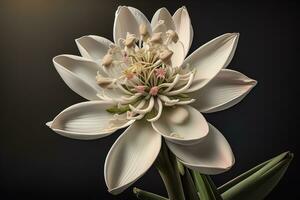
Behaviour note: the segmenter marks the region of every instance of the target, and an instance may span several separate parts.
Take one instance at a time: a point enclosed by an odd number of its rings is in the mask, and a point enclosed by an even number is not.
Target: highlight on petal
[[[193,30],[190,18],[187,10],[185,6],[179,8],[172,17],[173,18],[177,34],[178,34],[179,40],[183,43],[185,51],[185,55],[187,55],[188,52],[192,43],[193,37]]]
[[[166,142],[169,148],[183,164],[190,168],[190,169],[199,171],[200,173],[207,174],[218,174],[226,171],[230,169],[233,165],[235,161],[234,156],[230,147],[230,146],[225,138],[216,128],[209,124],[209,132],[207,136],[202,140],[198,143],[193,145],[184,145],[176,144],[166,140]]]
[[[194,52],[184,61],[183,66],[188,65],[196,70],[194,81],[189,90],[189,92],[195,91],[201,88],[207,84],[211,79],[217,75],[222,68],[226,67],[229,62],[230,62],[232,58],[238,41],[239,35],[238,33],[227,33],[216,38],[210,41],[199,48]]]
[[[113,145],[110,150],[108,154],[105,162],[104,173],[106,184],[110,193],[114,194],[118,194],[126,189],[138,179],[151,167],[157,156],[160,150],[161,146],[161,136],[155,132],[149,124],[150,123],[140,120],[130,126],[117,140]]]
[[[151,19],[151,24],[152,28],[156,27],[162,20],[166,26],[167,30],[172,29],[170,30],[175,30],[175,27],[174,22],[171,15],[167,9],[163,7],[163,8],[158,9],[154,15],[153,16],[152,21]]]
[[[104,137],[112,133],[121,128],[128,126],[134,122],[134,120],[127,121],[125,113],[124,116],[120,115],[113,115],[105,110],[110,106],[112,106],[111,103],[102,101],[89,101],[76,104],[69,107],[56,116],[52,122],[47,123],[48,126],[57,133],[63,136],[75,139],[80,139],[85,140],[96,139]]]
[[[175,42],[177,43],[173,43],[173,42],[168,45],[168,47],[173,53],[173,55],[171,57],[171,63],[172,67],[180,67],[184,60],[185,56],[185,52],[183,44],[179,41]]]
[[[251,79],[239,72],[232,70],[226,69],[222,69],[218,75],[204,87],[201,89],[192,93],[193,98],[197,99],[192,105],[201,112],[208,113],[219,111],[226,109],[238,103],[250,92],[252,88],[256,85],[257,81]]]
[[[129,6],[128,8],[131,12],[135,18],[138,24],[138,25],[142,25],[142,24],[146,25],[147,29],[147,30],[150,36],[152,34],[152,30],[151,25],[149,21],[145,15],[139,10],[137,8],[131,7]]]
[[[84,36],[77,39],[75,41],[81,54],[83,57],[97,61],[100,59],[102,59],[107,52],[109,48],[109,45],[113,43],[109,40],[105,38],[99,36],[93,35],[87,35],[89,36]]]
[[[182,106],[172,107],[166,107],[162,113],[161,117],[156,121],[151,123],[154,130],[166,138],[166,140],[183,145],[191,145],[197,143],[207,136],[209,128],[207,123],[205,119],[201,113],[192,107],[187,105]]]
[[[59,55],[53,58],[53,62],[56,69],[61,77],[68,86],[75,92],[81,96],[89,100],[97,100],[99,99],[96,94],[100,92],[101,88],[97,85],[96,80],[96,75],[99,67],[96,63],[90,60],[78,56],[70,55]]]
[[[120,38],[125,39],[128,32],[137,36],[139,36],[139,27],[135,17],[129,9],[125,6],[120,6],[116,12],[115,17],[113,35],[114,33],[114,41],[117,45]]]

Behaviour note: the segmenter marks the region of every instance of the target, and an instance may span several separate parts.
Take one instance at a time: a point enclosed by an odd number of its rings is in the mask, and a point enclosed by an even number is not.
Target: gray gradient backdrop
[[[118,5],[129,5],[139,8],[150,18],[157,8],[165,6],[173,13],[179,6],[186,5],[191,16],[195,34],[191,51],[211,39],[226,32],[241,32],[240,41],[234,58],[229,67],[258,80],[258,84],[243,102],[227,111],[206,115],[208,121],[215,125],[228,138],[236,157],[236,164],[229,172],[213,177],[218,185],[223,183],[253,166],[269,158],[286,150],[290,150],[296,153],[296,157],[286,175],[269,199],[297,199],[296,188],[299,183],[296,171],[299,167],[297,150],[298,138],[298,131],[294,131],[297,125],[295,112],[297,103],[295,92],[298,91],[298,77],[296,72],[299,67],[297,60],[299,56],[298,5],[292,2],[267,3],[221,1],[217,2],[195,1],[109,1],[75,0],[69,1],[47,0],[0,0],[0,80],[1,102],[0,167],[0,199],[22,199],[26,197],[33,199],[134,199],[130,188],[119,196],[111,196],[106,190],[103,174],[103,165],[108,150],[120,133],[103,139],[92,141],[82,141],[65,138],[54,133],[44,125],[63,109],[73,104],[84,100],[68,88],[61,79],[52,65],[52,57],[62,53],[79,54],[74,39],[84,35],[93,34],[99,35],[112,39],[112,30],[115,11]],[[156,171],[152,169],[134,185],[159,194],[165,194],[163,185]]]

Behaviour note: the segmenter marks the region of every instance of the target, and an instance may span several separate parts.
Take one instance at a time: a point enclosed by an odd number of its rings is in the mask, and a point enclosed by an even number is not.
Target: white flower
[[[59,114],[47,125],[57,133],[67,137],[79,139],[96,139],[109,135],[119,129],[129,126],[113,145],[107,156],[105,164],[105,181],[110,192],[116,194],[120,193],[132,184],[150,168],[159,153],[163,136],[170,150],[177,156],[180,161],[188,167],[207,174],[216,174],[228,170],[234,163],[234,157],[228,143],[222,134],[214,127],[207,123],[201,112],[206,113],[214,112],[226,109],[241,101],[255,85],[255,81],[236,71],[225,69],[231,60],[237,45],[239,34],[235,33],[228,33],[220,36],[203,45],[185,59],[191,45],[193,37],[193,31],[188,13],[185,7],[179,8],[173,16],[164,8],[159,9],[153,17],[151,22],[136,8],[121,6],[116,12],[114,27],[114,43],[102,37],[90,35],[75,40],[82,57],[71,55],[59,55],[52,60],[59,74],[69,87],[77,93],[90,101],[76,104],[66,109]]]

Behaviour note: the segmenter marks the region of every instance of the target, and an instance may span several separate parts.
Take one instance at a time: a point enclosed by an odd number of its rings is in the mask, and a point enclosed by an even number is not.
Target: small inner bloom
[[[126,71],[125,74],[126,78],[129,80],[133,79],[134,75],[134,73]]]
[[[165,78],[166,70],[162,68],[157,68],[159,69],[155,69],[155,74],[157,77],[158,78]]]
[[[149,94],[153,96],[156,96],[159,90],[160,89],[156,86],[155,86],[151,88]]]
[[[145,90],[146,87],[142,85],[137,85],[139,86],[135,86],[135,91],[139,93],[143,93],[142,94],[146,91]]]
[[[175,43],[179,42],[177,33],[173,30],[169,30],[164,32],[148,33],[146,26],[142,24],[139,28],[140,36],[131,33],[127,33],[126,37],[121,39],[119,44],[111,45],[106,56],[104,56],[102,64],[104,68],[103,69],[108,75],[113,77],[112,81],[109,85],[109,87],[105,85],[108,80],[104,79],[98,80],[100,86],[106,89],[104,93],[99,97],[106,100],[112,100],[121,107],[109,109],[110,112],[120,114],[127,112],[127,120],[138,120],[146,117],[148,121],[152,122],[159,119],[164,106],[169,106],[189,104],[196,100],[188,96],[187,92],[193,80],[195,72],[186,68],[177,66],[173,66],[176,49]]]

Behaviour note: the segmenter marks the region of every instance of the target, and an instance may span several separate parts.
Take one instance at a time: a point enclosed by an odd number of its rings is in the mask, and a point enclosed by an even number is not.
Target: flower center
[[[174,66],[173,61],[175,59],[174,54],[170,47],[174,43],[178,42],[178,37],[176,32],[172,30],[164,32],[158,32],[154,33],[150,36],[146,29],[145,25],[140,25],[140,38],[136,38],[133,34],[127,33],[126,38],[118,40],[118,44],[111,45],[107,53],[102,60],[102,67],[100,68],[96,78],[98,83],[103,89],[103,93],[97,95],[102,99],[115,102],[116,106],[107,109],[107,111],[116,114],[127,113],[127,119],[140,119],[146,117],[148,121],[154,121],[160,118],[163,106],[172,106],[192,103],[195,100],[190,98],[187,94],[194,77],[194,72],[186,67],[178,66]]]

